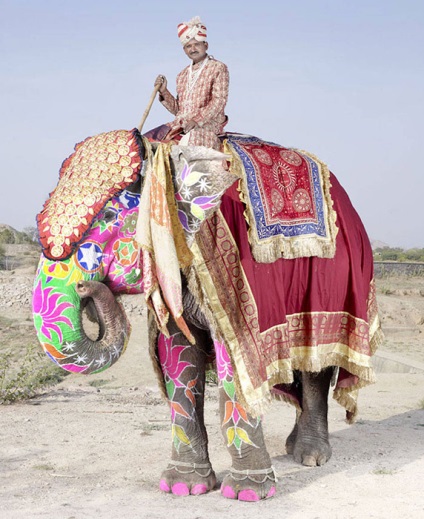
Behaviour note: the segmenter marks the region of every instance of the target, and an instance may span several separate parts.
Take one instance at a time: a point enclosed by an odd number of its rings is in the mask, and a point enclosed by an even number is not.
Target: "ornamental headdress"
[[[180,23],[177,27],[178,31],[178,36],[183,47],[189,40],[194,39],[198,41],[206,41],[207,37],[207,29],[205,25],[201,22],[200,17],[196,16],[188,22],[184,22]]]

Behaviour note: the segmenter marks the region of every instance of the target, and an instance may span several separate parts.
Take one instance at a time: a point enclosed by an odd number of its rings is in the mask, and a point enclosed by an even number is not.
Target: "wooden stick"
[[[151,95],[150,99],[146,108],[143,114],[142,118],[138,127],[138,129],[140,133],[147,118],[155,98],[158,91],[160,87],[160,85],[156,85]]]

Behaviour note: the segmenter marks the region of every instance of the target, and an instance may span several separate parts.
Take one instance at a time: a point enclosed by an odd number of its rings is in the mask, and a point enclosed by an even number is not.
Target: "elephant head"
[[[141,278],[141,263],[138,245],[134,238],[140,194],[126,189],[120,195],[109,200],[101,212],[97,215],[84,239],[69,259],[55,261],[42,256],[39,263],[35,280],[33,299],[33,310],[35,326],[39,340],[44,350],[49,357],[67,371],[83,373],[87,374],[104,370],[116,362],[125,349],[130,336],[130,325],[122,306],[116,299],[114,294],[125,293],[141,293],[143,289]],[[89,319],[98,321],[98,338],[90,338],[85,331],[82,318],[85,308]]]
[[[116,161],[125,159],[122,174],[129,170],[129,178],[135,178],[127,162],[140,156],[125,145],[104,147],[109,134],[103,134],[76,146],[76,152],[62,166],[60,179],[50,211],[54,215],[46,224],[50,234],[42,242],[45,251],[59,247],[58,259],[42,255],[36,275],[33,298],[33,315],[38,338],[46,354],[65,370],[87,374],[104,370],[117,361],[126,348],[130,333],[130,325],[121,305],[115,298],[116,293],[143,293],[142,255],[139,244],[135,239],[140,200],[140,174],[138,181],[110,199],[92,220],[90,227],[87,221],[87,196],[81,197],[75,183],[70,174],[66,178],[67,168],[73,168],[82,183],[93,182],[92,192],[96,191],[99,174],[104,170],[108,171],[107,182],[111,175],[109,169],[116,168]],[[170,157],[179,219],[189,243],[200,224],[218,205],[222,192],[238,178],[222,169],[223,161],[228,155],[204,148],[191,150],[175,145]],[[72,241],[65,239],[67,222],[73,223],[64,211],[62,201],[66,197],[76,216],[82,206],[85,216],[78,219],[84,222],[84,239],[72,250]],[[98,336],[94,338],[85,332],[83,314],[98,323]],[[39,215],[39,225],[46,221],[45,211]],[[123,135],[114,132],[112,137],[119,142]],[[88,167],[86,157],[91,154],[95,156]],[[69,189],[76,193],[75,200],[70,198]],[[132,143],[133,134],[123,136]],[[59,236],[54,228],[61,224]],[[62,224],[58,211],[65,216]],[[78,207],[78,197],[84,201]],[[66,256],[63,247],[70,251]],[[119,159],[121,153],[128,154]],[[74,229],[74,236],[80,232]]]

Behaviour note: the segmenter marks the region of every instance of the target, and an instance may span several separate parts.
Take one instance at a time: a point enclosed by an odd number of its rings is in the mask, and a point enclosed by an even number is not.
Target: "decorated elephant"
[[[273,496],[276,490],[276,478],[262,433],[261,418],[272,398],[282,399],[296,406],[296,421],[285,448],[299,462],[310,466],[326,464],[331,455],[327,423],[328,393],[333,380],[335,399],[346,408],[348,421],[355,419],[357,390],[375,380],[370,359],[381,339],[374,289],[372,252],[366,232],[345,191],[325,165],[313,155],[240,134],[227,134],[223,140],[223,153],[199,147],[185,147],[172,143],[152,144],[153,134],[142,137],[134,130],[105,133],[82,142],[62,166],[59,183],[37,218],[43,252],[35,279],[33,305],[35,327],[43,349],[51,359],[66,370],[87,374],[102,371],[118,360],[128,341],[131,328],[116,294],[145,293],[149,311],[149,345],[153,363],[171,411],[172,455],[160,481],[160,489],[177,495],[202,494],[214,489],[217,481],[209,459],[203,412],[206,366],[214,364],[218,373],[221,429],[233,463],[220,488],[226,498],[253,501]],[[99,323],[98,338],[89,338],[82,323],[83,312]]]

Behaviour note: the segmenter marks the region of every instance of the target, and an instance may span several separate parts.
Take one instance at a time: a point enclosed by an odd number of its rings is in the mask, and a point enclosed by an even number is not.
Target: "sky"
[[[165,74],[169,89],[175,93],[175,77],[189,62],[177,37],[176,25],[198,14],[208,29],[209,53],[229,66],[230,92],[227,108],[229,119],[227,130],[250,134],[285,146],[307,150],[326,162],[348,193],[372,240],[403,248],[424,247],[424,174],[421,155],[424,137],[424,2],[420,0],[278,0],[150,1],[132,0],[0,0],[0,164],[1,186],[0,221],[21,230],[35,224],[35,218],[57,182],[60,165],[72,152],[75,144],[90,136],[110,130],[130,129],[138,125],[150,97],[156,75]],[[173,118],[156,100],[144,127],[146,131]]]

